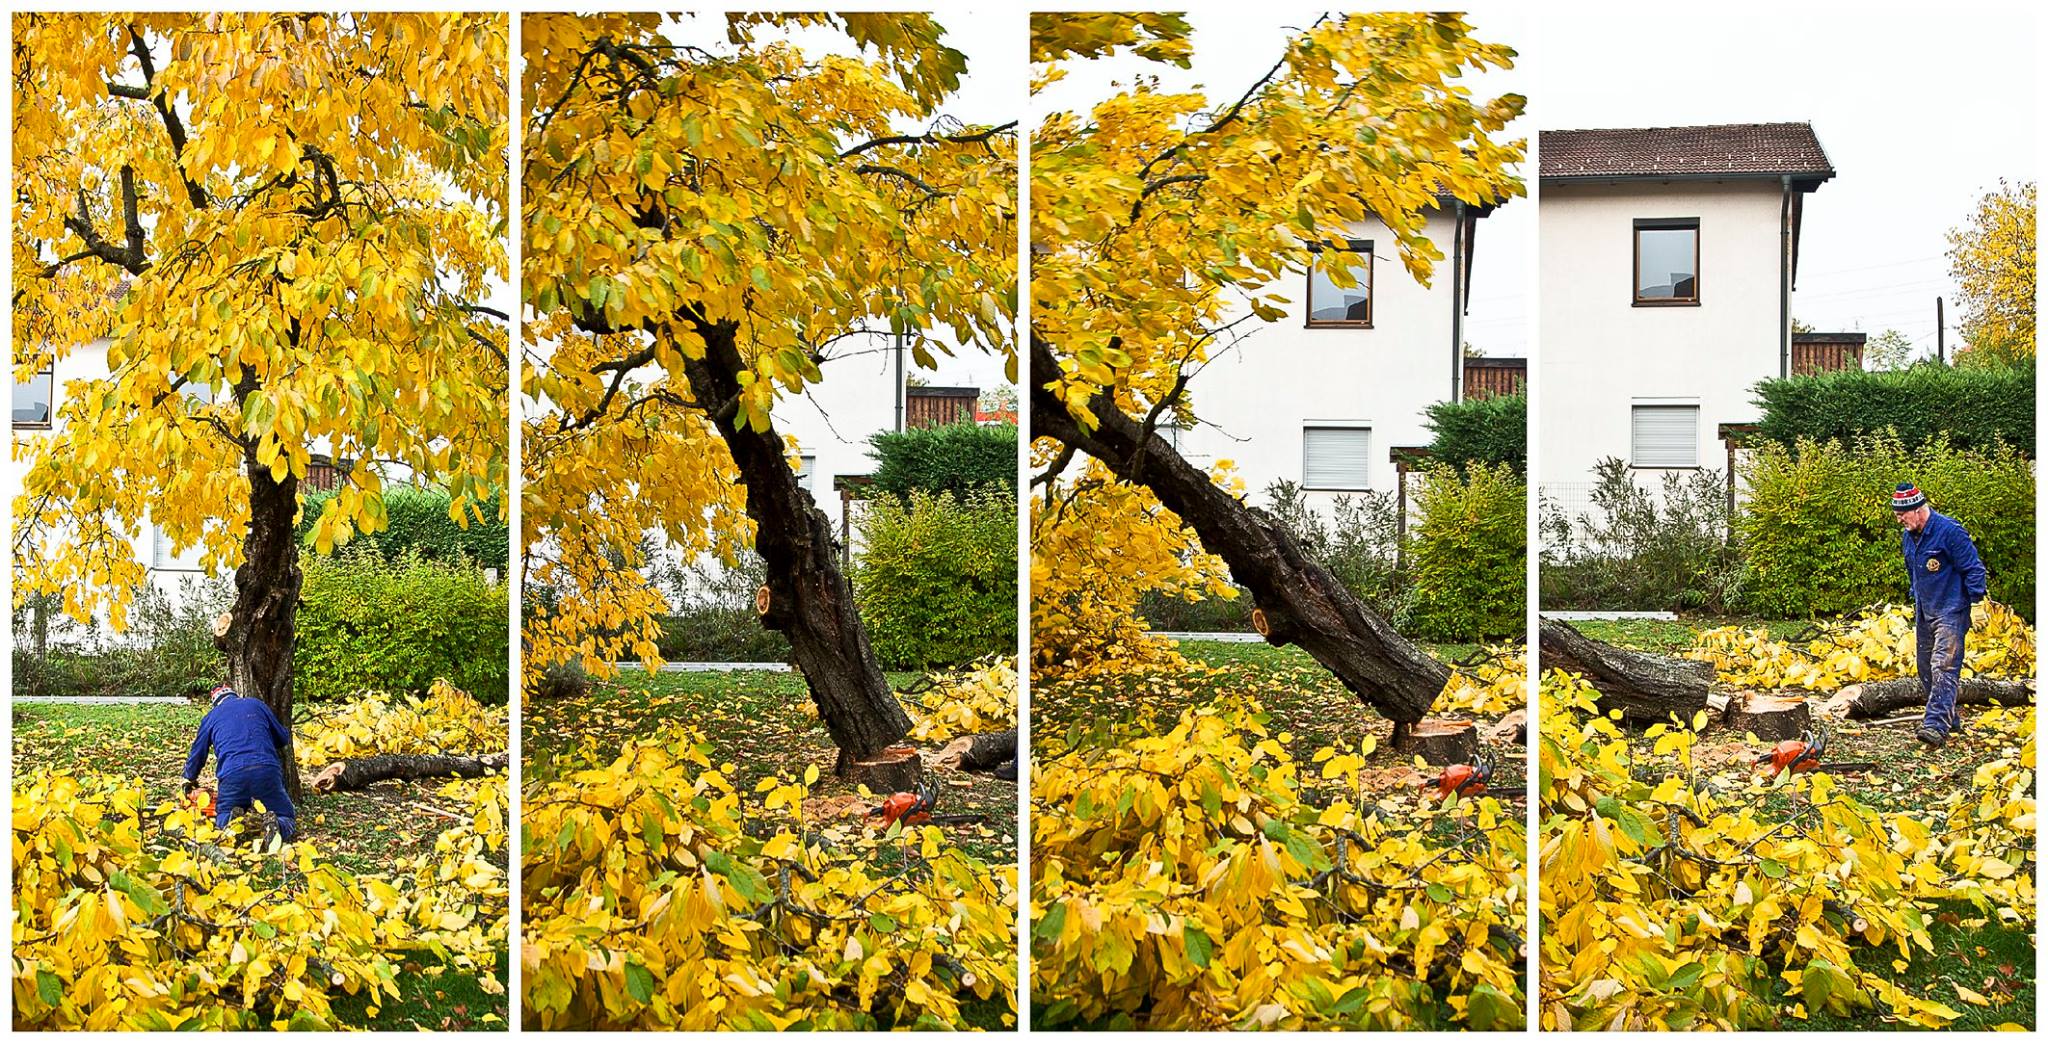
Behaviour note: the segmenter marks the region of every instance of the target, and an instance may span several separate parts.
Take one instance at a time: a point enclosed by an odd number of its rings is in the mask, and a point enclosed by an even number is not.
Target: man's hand
[[[1972,603],[1970,610],[1970,616],[1972,628],[1982,628],[1988,625],[1989,615],[1987,603],[1983,601]]]

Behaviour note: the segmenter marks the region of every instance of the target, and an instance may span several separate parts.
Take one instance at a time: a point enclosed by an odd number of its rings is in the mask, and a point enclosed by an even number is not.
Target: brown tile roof
[[[1719,175],[1739,176],[1790,175],[1817,182],[1834,176],[1834,169],[1808,123],[1772,123],[1675,127],[1541,131],[1540,138],[1540,178],[1614,178]]]

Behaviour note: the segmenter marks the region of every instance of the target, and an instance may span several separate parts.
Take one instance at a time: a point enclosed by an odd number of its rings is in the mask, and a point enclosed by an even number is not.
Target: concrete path
[[[1150,633],[1156,636],[1182,641],[1205,641],[1235,643],[1262,643],[1266,640],[1255,632],[1183,632],[1155,631]]]
[[[111,705],[134,704],[185,704],[193,702],[184,697],[162,696],[42,696],[17,694],[11,697],[13,703],[69,704],[74,705]]]
[[[738,671],[757,671],[785,673],[793,669],[789,664],[762,662],[667,662],[659,668],[660,673],[686,673],[719,671],[723,672]],[[623,674],[635,672],[645,673],[645,667],[637,661],[614,663],[615,667]]]
[[[1539,615],[1552,619],[1564,621],[1611,620],[1629,620],[1633,619],[1663,621],[1674,621],[1678,619],[1675,613],[1667,611],[1544,611]]]

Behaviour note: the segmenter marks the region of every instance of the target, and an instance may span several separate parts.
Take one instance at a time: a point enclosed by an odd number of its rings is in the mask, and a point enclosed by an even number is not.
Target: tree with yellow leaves
[[[1501,135],[1524,105],[1518,95],[1477,102],[1458,76],[1510,64],[1512,50],[1476,39],[1462,17],[1446,14],[1364,14],[1325,18],[1293,36],[1266,74],[1223,105],[1195,92],[1168,93],[1144,78],[1095,103],[1089,113],[1053,113],[1033,133],[1031,411],[1048,505],[1060,505],[1061,475],[1079,454],[1095,460],[1115,481],[1138,486],[1164,510],[1123,514],[1132,527],[1186,525],[1256,601],[1255,622],[1272,644],[1298,644],[1376,708],[1395,720],[1419,720],[1444,687],[1449,674],[1304,554],[1282,527],[1251,509],[1230,488],[1184,459],[1158,431],[1164,423],[1188,426],[1198,417],[1187,386],[1215,351],[1250,326],[1280,319],[1283,277],[1306,269],[1320,244],[1343,239],[1352,225],[1372,219],[1386,226],[1411,274],[1426,281],[1441,253],[1424,231],[1430,212],[1443,207],[1493,205],[1523,191],[1511,169],[1524,145]],[[1040,14],[1032,20],[1036,91],[1065,76],[1069,63],[1128,49],[1145,59],[1188,65],[1188,24],[1164,15]],[[1089,516],[1047,509],[1037,513],[1039,547],[1067,546],[1047,531]],[[1331,250],[1316,263],[1342,286],[1357,280],[1351,255]],[[1055,577],[1066,571],[1054,561],[1033,568]],[[1169,547],[1186,537],[1154,537],[1144,543]],[[1178,586],[1190,578],[1161,572],[1162,582]]]
[[[14,338],[19,379],[101,337],[109,338],[107,377],[70,382],[52,436],[33,442],[17,514],[16,597],[58,594],[80,620],[104,611],[118,630],[145,569],[131,554],[130,535],[154,524],[181,554],[197,547],[208,569],[235,569],[235,603],[219,636],[231,684],[291,720],[294,625],[300,582],[294,526],[315,454],[332,458],[343,484],[314,527],[320,550],[384,526],[383,481],[388,469],[448,486],[460,515],[473,519],[506,480],[507,318],[482,305],[492,280],[506,277],[507,23],[503,15],[158,14],[127,15],[32,13],[15,21]]]
[[[870,757],[911,730],[870,649],[828,522],[799,483],[772,409],[825,379],[820,367],[871,333],[906,334],[921,366],[947,347],[927,334],[945,329],[958,346],[1015,355],[1008,326],[1015,307],[1015,126],[967,126],[940,111],[965,70],[966,56],[942,42],[943,28],[928,15],[728,15],[720,42],[697,44],[701,27],[650,14],[530,16],[524,24],[524,205],[525,392],[537,405],[524,429],[524,555],[536,602],[525,637],[530,674],[577,656],[598,666],[627,654],[653,662],[661,597],[644,574],[644,537],[655,532],[677,554],[730,553],[749,542],[766,563],[768,580],[758,599],[764,625],[784,632],[842,759]],[[837,34],[846,53],[807,53],[792,40],[794,31]]]
[[[1962,335],[1969,348],[1958,357],[1973,363],[2001,363],[2035,356],[2036,220],[2036,185],[2032,182],[2009,184],[2001,179],[1998,190],[1984,194],[1966,225],[1949,231],[1951,276],[1957,281],[1963,317]]]

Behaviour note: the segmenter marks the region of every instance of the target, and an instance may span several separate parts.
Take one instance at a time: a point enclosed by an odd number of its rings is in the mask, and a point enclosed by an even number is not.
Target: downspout
[[[1792,245],[1791,219],[1793,192],[1791,175],[1782,175],[1780,282],[1780,379],[1790,375],[1790,272]]]
[[[1453,274],[1451,331],[1452,379],[1450,402],[1462,402],[1462,377],[1463,365],[1462,320],[1464,289],[1464,263],[1466,224],[1465,203],[1456,201],[1453,208],[1454,224],[1452,267]]]

